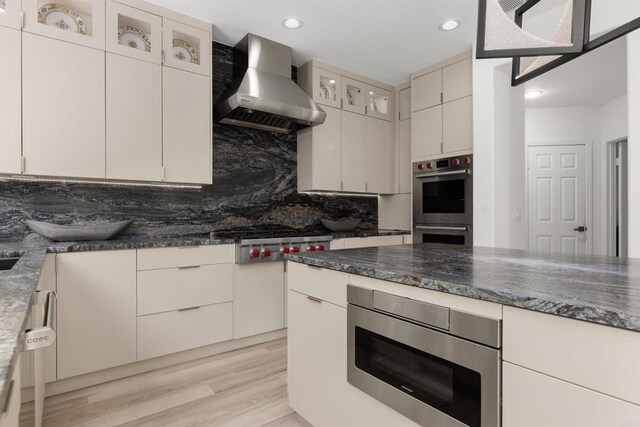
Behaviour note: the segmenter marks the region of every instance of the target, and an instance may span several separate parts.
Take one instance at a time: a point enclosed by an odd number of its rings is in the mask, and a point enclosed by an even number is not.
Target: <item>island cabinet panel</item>
[[[20,360],[17,360],[14,366],[13,376],[9,380],[7,384],[9,394],[6,397],[6,402],[3,409],[0,412],[0,427],[17,427],[20,425],[21,393],[21,389]]]
[[[56,259],[58,302],[57,324],[58,380],[130,363],[136,361],[136,250],[122,250],[120,251],[107,251],[59,254]]]
[[[640,419],[640,406],[582,387],[508,363],[503,363],[503,426],[508,427],[564,427],[568,426],[591,427],[600,427],[607,426],[616,427],[637,426]]]
[[[310,266],[303,264],[288,262],[288,279],[289,289],[306,294],[345,308],[347,303],[346,288],[349,281],[349,275],[341,272]]]
[[[105,178],[105,52],[90,48],[23,32],[23,48],[22,52],[23,70],[23,141],[24,173],[36,175],[93,178]]]
[[[566,318],[509,307],[504,307],[503,335],[504,345],[503,359],[508,362],[623,400],[640,405],[640,333]]]

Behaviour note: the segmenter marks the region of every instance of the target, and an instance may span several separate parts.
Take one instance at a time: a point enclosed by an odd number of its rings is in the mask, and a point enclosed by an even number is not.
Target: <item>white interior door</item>
[[[556,145],[552,146],[530,146],[528,153],[529,242],[529,250],[541,253],[581,254],[590,252],[590,231],[587,226],[587,162],[585,145]],[[584,227],[584,231],[580,231],[579,227]]]

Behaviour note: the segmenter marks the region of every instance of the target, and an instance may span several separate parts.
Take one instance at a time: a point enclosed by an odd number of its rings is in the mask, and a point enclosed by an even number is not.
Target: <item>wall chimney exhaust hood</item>
[[[232,91],[215,106],[216,122],[282,133],[288,133],[323,123],[327,115],[291,78],[291,48],[249,33],[235,46],[234,61],[234,85]]]

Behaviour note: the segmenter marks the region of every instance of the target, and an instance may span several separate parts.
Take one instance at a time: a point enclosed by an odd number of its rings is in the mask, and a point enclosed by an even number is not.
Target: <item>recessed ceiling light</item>
[[[337,81],[332,79],[330,80],[329,81],[330,84],[335,84],[336,82]]]
[[[302,27],[303,23],[300,19],[296,18],[288,18],[284,21],[283,22],[283,26],[287,29],[294,30],[298,29]]]
[[[530,99],[534,99],[540,97],[544,92],[541,90],[532,90],[525,93],[525,98]]]
[[[460,25],[460,21],[451,19],[444,22],[439,26],[440,30],[445,31],[450,31],[455,29],[459,27]]]

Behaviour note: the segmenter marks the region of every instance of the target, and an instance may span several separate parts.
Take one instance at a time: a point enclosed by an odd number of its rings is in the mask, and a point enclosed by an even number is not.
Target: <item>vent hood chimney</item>
[[[236,45],[234,55],[234,89],[217,104],[215,110],[217,122],[282,133],[288,133],[323,123],[327,115],[291,78],[291,48],[249,33]]]

